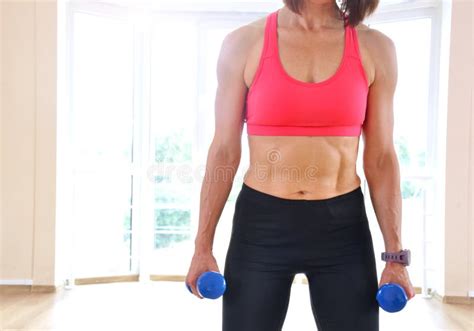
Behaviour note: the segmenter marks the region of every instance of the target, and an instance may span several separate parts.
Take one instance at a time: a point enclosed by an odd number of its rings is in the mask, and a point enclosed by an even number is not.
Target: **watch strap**
[[[410,263],[410,251],[408,250],[402,250],[398,252],[382,252],[381,257],[383,261],[386,261],[400,263],[404,265],[409,265]]]

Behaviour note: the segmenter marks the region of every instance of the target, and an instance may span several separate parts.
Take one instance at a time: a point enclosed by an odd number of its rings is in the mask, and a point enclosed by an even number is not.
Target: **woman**
[[[347,0],[339,7],[334,0],[286,0],[284,6],[261,19],[232,31],[224,39],[218,61],[215,135],[208,154],[205,180],[202,187],[199,227],[195,242],[195,251],[186,280],[195,295],[201,298],[194,284],[201,273],[209,270],[220,271],[211,250],[216,226],[229,193],[240,161],[242,125],[246,121],[251,163],[236,201],[232,232],[224,267],[227,289],[223,296],[223,331],[281,331],[287,311],[292,281],[296,273],[304,273],[308,279],[312,310],[318,330],[326,331],[341,330],[374,331],[379,329],[379,309],[375,298],[379,285],[391,281],[403,285],[410,300],[415,294],[404,264],[387,261],[378,284],[373,245],[356,164],[360,133],[364,137],[363,168],[368,182],[371,199],[384,240],[386,252],[401,251],[401,200],[398,163],[393,144],[393,98],[398,76],[394,43],[385,34],[359,23],[377,7],[377,0]]]

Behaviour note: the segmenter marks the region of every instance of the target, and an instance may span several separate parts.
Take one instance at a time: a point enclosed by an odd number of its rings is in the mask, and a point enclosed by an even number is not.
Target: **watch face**
[[[406,249],[408,250],[405,250],[406,260],[407,265],[409,265],[411,261],[411,254],[410,250]]]

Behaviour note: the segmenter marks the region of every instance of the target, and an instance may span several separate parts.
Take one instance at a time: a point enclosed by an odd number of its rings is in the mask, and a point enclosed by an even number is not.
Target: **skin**
[[[241,139],[244,125],[243,118],[246,96],[255,76],[263,44],[265,17],[227,33],[222,44],[217,65],[217,77],[218,83],[215,102],[215,133],[207,156],[206,173],[201,190],[199,226],[195,241],[195,252],[185,281],[190,285],[194,294],[202,299],[195,289],[196,279],[201,273],[210,270],[221,272],[212,253],[213,240],[217,224],[231,189],[241,158]],[[360,137],[330,136],[249,136],[250,165],[244,176],[244,181],[248,186],[275,196],[293,199],[324,199],[352,191],[362,183],[355,170]],[[397,81],[397,62],[395,45],[392,40],[381,32],[360,23],[357,28],[361,58],[369,88],[366,117],[362,129],[362,136],[364,140],[363,161],[363,170],[368,183],[371,200],[384,241],[385,251],[396,252],[403,248],[401,241],[401,200],[399,167],[393,141],[393,99]],[[285,70],[292,78],[307,82],[320,82],[334,75],[342,57],[344,32],[342,21],[334,6],[333,0],[307,0],[301,16],[282,6],[278,16],[278,40],[280,59]],[[404,288],[409,299],[413,298],[415,293],[405,266],[398,263],[386,262],[379,285],[389,282],[399,283]],[[293,176],[284,176],[287,169],[294,169]],[[306,169],[314,169],[308,176]]]

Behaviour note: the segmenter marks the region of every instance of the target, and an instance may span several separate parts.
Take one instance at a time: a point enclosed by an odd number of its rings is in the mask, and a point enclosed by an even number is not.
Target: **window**
[[[75,222],[76,226],[75,255],[76,276],[134,272],[142,275],[155,274],[185,275],[194,246],[194,239],[199,219],[199,197],[208,148],[213,135],[217,58],[224,36],[237,27],[257,19],[282,5],[274,1],[217,2],[190,3],[161,1],[148,11],[133,15],[125,8],[87,4],[71,5],[74,21],[70,62],[73,70],[71,83],[74,145]],[[391,37],[397,46],[399,77],[395,99],[395,142],[401,168],[403,204],[402,242],[413,251],[412,283],[431,287],[438,271],[434,265],[438,233],[433,232],[432,206],[437,189],[433,174],[437,144],[435,129],[437,114],[436,104],[432,102],[436,93],[439,58],[434,46],[438,37],[438,2],[423,2],[411,0],[384,0],[377,13],[365,22]],[[235,199],[248,163],[247,137],[244,130],[241,164],[217,229],[214,244],[216,258],[223,261],[228,242]],[[373,211],[369,211],[376,252],[384,251],[383,242]]]
[[[194,240],[190,222],[199,218],[193,203],[196,198],[196,181],[193,175],[196,163],[196,136],[198,128],[196,94],[198,65],[197,30],[193,20],[183,19],[170,20],[166,18],[153,23],[151,42],[151,129],[151,138],[155,171],[153,198],[154,202],[154,231],[153,260],[158,262],[151,266],[153,274],[183,274],[183,262],[189,254],[190,244]]]
[[[132,210],[132,192],[134,181],[131,171],[134,144],[133,137],[134,116],[133,111],[133,31],[129,24],[113,19],[75,12],[73,25],[74,31],[74,43],[72,51],[72,85],[71,106],[73,129],[72,135],[74,155],[73,165],[74,213],[74,272],[76,277],[84,277],[123,274],[131,271],[131,256],[132,226],[134,218]]]

